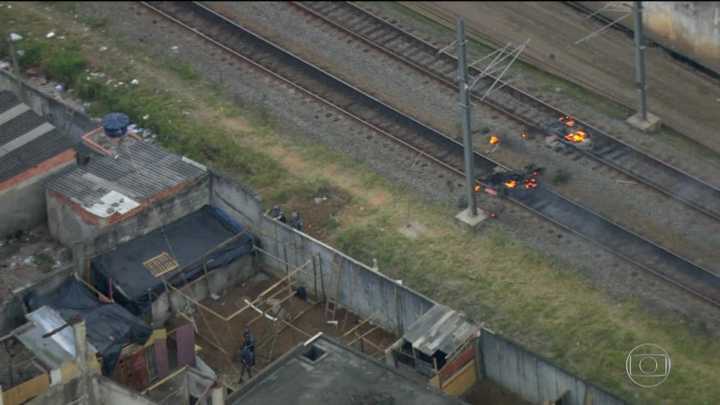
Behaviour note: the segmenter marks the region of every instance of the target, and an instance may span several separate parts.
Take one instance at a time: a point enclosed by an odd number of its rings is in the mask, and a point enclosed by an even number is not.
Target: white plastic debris
[[[133,85],[138,85],[139,83],[140,82],[136,79],[134,79],[129,83]]]
[[[172,51],[177,52],[179,51],[179,47],[176,45],[177,46],[172,46],[171,49]]]
[[[57,92],[63,92],[64,90],[64,86],[62,84],[58,84],[54,87]]]
[[[13,42],[22,40],[23,38],[22,36],[16,33],[12,32],[11,34],[10,32],[10,40],[13,41]]]
[[[9,69],[10,65],[10,64],[4,61],[0,61],[0,70],[4,70]]]
[[[103,52],[107,50],[108,48],[107,46],[103,46],[99,48],[100,52]]]
[[[150,115],[145,115],[141,118],[144,120],[145,120],[149,119]]]
[[[29,256],[23,260],[23,264],[27,265],[32,264],[34,256]]]
[[[55,36],[55,32],[51,31],[46,34],[46,38],[48,38],[49,39],[54,37]]]
[[[122,86],[126,84],[125,83],[121,81],[117,83],[118,86]]]

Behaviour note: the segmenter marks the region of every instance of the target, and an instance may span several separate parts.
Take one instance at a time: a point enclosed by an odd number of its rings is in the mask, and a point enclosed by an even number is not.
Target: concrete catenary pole
[[[470,106],[468,82],[468,74],[466,60],[466,52],[464,28],[464,22],[462,18],[457,19],[457,46],[458,72],[459,95],[460,113],[461,117],[464,142],[464,152],[466,179],[466,188],[469,216],[474,218],[477,214],[477,209],[474,191],[474,185],[475,181],[474,174],[473,151],[471,135],[471,127]]]
[[[636,81],[638,85],[640,93],[640,112],[642,121],[647,121],[646,81],[645,72],[645,46],[643,34],[642,7],[642,1],[635,1],[633,9],[634,19],[635,58],[635,63]]]

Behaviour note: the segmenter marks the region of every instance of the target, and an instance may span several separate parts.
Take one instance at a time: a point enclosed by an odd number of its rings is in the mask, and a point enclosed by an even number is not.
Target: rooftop
[[[5,238],[0,238],[0,302],[9,296],[11,292],[19,288],[31,285],[47,276],[51,272],[69,265],[72,259],[72,252],[52,239],[45,224],[28,231],[18,232]]]
[[[49,183],[48,190],[61,194],[78,204],[95,217],[106,218],[116,213],[124,214],[146,203],[151,204],[155,198],[160,199],[168,192],[207,176],[207,168],[189,159],[168,152],[159,147],[137,140],[131,137],[127,138],[114,156],[107,155],[93,156],[87,165],[75,169]]]
[[[0,91],[0,184],[49,159],[73,147],[73,142],[71,138],[63,134],[43,118],[36,114],[30,107],[23,103],[10,91]]]
[[[320,403],[331,404],[365,405],[374,404],[412,405],[416,404],[431,405],[466,404],[463,401],[444,395],[433,389],[413,382],[381,363],[325,337],[321,336],[307,346],[300,344],[251,381],[236,394],[230,397],[228,402],[232,404],[316,404]]]
[[[192,280],[201,273],[229,263],[238,257],[248,254],[252,249],[252,239],[239,224],[233,222],[216,208],[206,206],[169,224],[156,229],[147,234],[117,246],[113,250],[92,259],[93,278],[102,292],[109,279],[117,287],[122,289],[123,294],[127,299],[142,301],[146,298],[148,291],[157,292],[164,291],[164,280],[176,285],[179,281],[186,282]],[[207,262],[204,267],[201,259],[207,255]],[[237,236],[232,242],[224,243]]]

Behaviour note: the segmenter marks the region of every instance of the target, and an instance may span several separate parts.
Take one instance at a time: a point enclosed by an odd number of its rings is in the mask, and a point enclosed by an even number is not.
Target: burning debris
[[[557,122],[551,122],[545,126],[546,131],[555,136],[560,141],[559,143],[550,141],[547,144],[554,149],[559,149],[563,147],[560,145],[571,145],[583,149],[591,148],[592,144],[590,134],[583,128],[579,126],[575,118],[571,116],[561,116]]]
[[[575,143],[583,143],[587,139],[587,135],[585,131],[581,130],[577,130],[566,134],[564,137],[565,140]]]
[[[529,190],[536,189],[539,185],[538,177],[543,173],[544,169],[533,164],[530,164],[521,171],[505,172],[502,171],[496,172],[486,178],[480,179],[485,187],[484,191],[492,195],[500,194],[505,197],[510,190],[520,189]],[[474,191],[480,191],[482,187],[476,186]]]
[[[489,144],[492,145],[496,145],[500,144],[500,139],[499,137],[495,135],[491,135],[489,139]]]

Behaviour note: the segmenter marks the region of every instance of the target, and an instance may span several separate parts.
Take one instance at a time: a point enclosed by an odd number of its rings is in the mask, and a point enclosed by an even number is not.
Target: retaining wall
[[[93,121],[90,117],[59,100],[53,98],[32,87],[26,83],[22,83],[27,97],[25,101],[35,112],[46,119],[57,128],[61,131],[72,136],[72,139],[79,142],[82,135],[93,129],[97,128],[99,124]],[[19,96],[18,91],[17,82],[9,72],[4,70],[0,70],[0,90],[8,90],[12,91]]]
[[[211,203],[221,208],[238,222],[249,225],[254,235],[259,238],[259,246],[271,255],[263,254],[259,258],[263,268],[278,277],[283,277],[289,269],[280,261],[272,257],[288,262],[293,266],[301,266],[309,261],[304,270],[295,275],[295,284],[304,286],[312,294],[320,298],[330,297],[362,318],[372,317],[374,324],[399,335],[410,325],[435,304],[432,300],[399,284],[365,265],[323,243],[263,215],[260,200],[253,192],[238,185],[218,174],[213,173]],[[338,289],[338,276],[340,285]]]
[[[555,400],[564,396],[562,405],[623,405],[624,401],[584,380],[569,373],[545,359],[500,336],[484,329],[478,341],[478,350],[480,354],[481,374],[497,384],[519,395],[524,399],[533,403],[540,403],[546,400]]]

